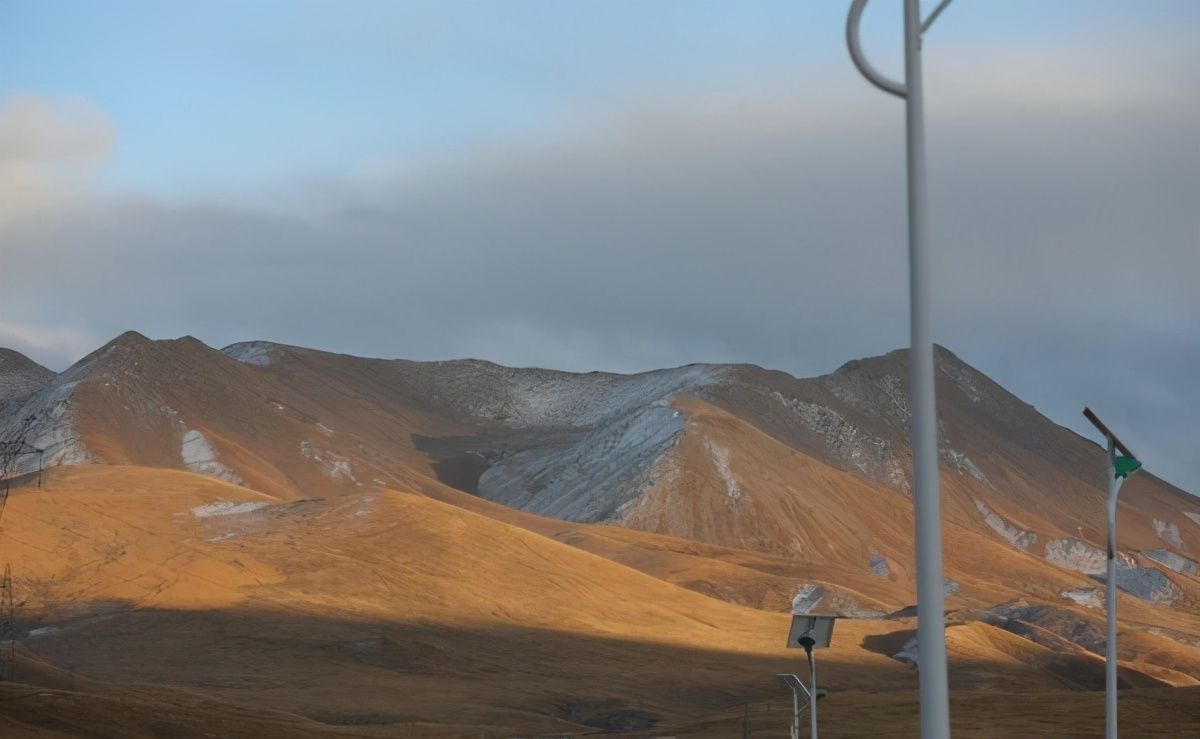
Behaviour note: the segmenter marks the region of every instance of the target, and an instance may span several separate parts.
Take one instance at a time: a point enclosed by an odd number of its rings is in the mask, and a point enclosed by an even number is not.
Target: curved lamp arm
[[[863,76],[872,84],[883,91],[904,98],[908,95],[906,85],[886,77],[877,71],[866,58],[862,50],[859,37],[859,29],[861,17],[868,0],[852,0],[847,21],[846,30],[847,44],[852,61]]]

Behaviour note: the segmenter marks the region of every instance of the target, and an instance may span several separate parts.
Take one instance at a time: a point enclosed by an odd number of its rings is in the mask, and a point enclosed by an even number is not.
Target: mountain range
[[[281,720],[284,734],[347,726],[420,727],[421,735],[644,729],[727,737],[735,706],[783,703],[772,673],[794,669],[794,655],[781,648],[789,611],[841,615],[828,670],[831,712],[872,736],[868,695],[910,695],[916,660],[907,352],[852,361],[824,376],[804,379],[750,365],[699,364],[629,375],[510,368],[478,360],[423,362],[362,358],[260,341],[214,349],[191,337],[159,342],[129,331],[57,374],[10,350],[0,350],[0,437],[42,451],[5,457],[11,492],[0,517],[0,541],[18,596],[19,668],[92,711],[101,697],[125,708],[167,698],[131,690],[188,691],[257,713],[233,721],[265,736]],[[945,348],[936,348],[941,474],[952,686],[966,700],[977,690],[1081,694],[1103,688],[1104,449],[1042,415]],[[1122,680],[1171,721],[1190,714],[1175,690],[1200,689],[1200,499],[1146,472],[1124,486],[1119,509]],[[976,709],[954,719],[1021,731],[1020,719]]]

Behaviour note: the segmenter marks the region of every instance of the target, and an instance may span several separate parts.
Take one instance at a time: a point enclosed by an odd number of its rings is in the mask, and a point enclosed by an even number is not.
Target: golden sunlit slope
[[[238,702],[295,712],[328,721],[446,721],[466,695],[472,696],[468,723],[545,727],[548,731],[601,723],[626,710],[666,719],[774,691],[772,673],[795,662],[780,646],[788,617],[740,607],[700,595],[559,542],[419,495],[378,488],[332,500],[271,502],[249,491],[184,473],[128,467],[85,466],[52,472],[43,488],[20,488],[5,511],[3,548],[24,592],[38,594],[23,606],[22,617],[40,619],[22,644],[35,655],[94,680],[186,686]],[[847,623],[843,643],[828,656],[830,685],[867,682],[876,687],[909,683],[913,673],[898,662],[857,646],[867,634],[893,628],[885,622]]]
[[[24,592],[23,612],[55,618],[82,614],[106,603],[169,608],[210,608],[231,605],[244,600],[241,588],[279,579],[270,565],[215,548],[201,537],[188,534],[193,512],[216,501],[246,502],[254,506],[278,501],[242,487],[183,472],[112,466],[58,467],[45,475],[43,488],[28,486],[13,489],[0,520],[0,557],[11,564]]]
[[[913,600],[911,576],[881,578],[854,567],[777,556],[611,526],[584,525],[545,518],[503,507],[431,482],[422,489],[425,494],[597,554],[656,577],[725,600],[771,610],[787,610],[796,591],[815,586],[826,591],[816,611],[835,609],[864,612],[874,605],[895,609]],[[960,585],[949,599],[952,622],[989,621],[1069,655],[1081,652],[1103,653],[1103,614],[1096,609],[1082,606],[1058,595],[1063,589],[1095,587],[1083,576],[1047,564],[1040,558],[979,537],[975,532],[953,525],[947,526],[947,572]],[[1155,605],[1123,593],[1120,597],[1122,659],[1174,685],[1192,685],[1200,671],[1200,650],[1193,635],[1200,630],[1200,620],[1186,611]],[[1060,671],[1059,678],[1070,680],[1067,671]],[[903,640],[889,653],[901,651]]]
[[[488,732],[580,732],[599,727],[683,725],[744,701],[759,703],[779,694],[773,673],[798,669],[796,654],[780,648],[788,617],[734,605],[676,586],[558,540],[525,513],[524,528],[422,495],[374,486],[324,499],[277,501],[237,486],[182,472],[118,466],[84,466],[52,470],[41,487],[16,488],[3,517],[2,555],[13,563],[29,630],[21,642],[24,652],[74,675],[111,704],[71,698],[72,711],[111,710],[114,720],[138,721],[148,697],[105,692],[107,685],[160,685],[195,690],[233,704],[287,712],[337,726],[375,726],[400,737],[409,723],[453,733],[453,725],[489,727]],[[1033,689],[1072,687],[1100,669],[1095,657],[1064,667],[1070,658],[991,626],[975,623],[951,628],[952,679],[956,685],[1025,685]],[[915,686],[915,672],[891,657],[912,633],[913,621],[842,620],[834,648],[822,654],[822,682],[832,690],[905,691]],[[574,526],[575,533],[631,555],[702,545],[618,528]],[[243,713],[236,721],[271,724],[278,719]],[[736,559],[733,552],[714,549],[713,563]]]

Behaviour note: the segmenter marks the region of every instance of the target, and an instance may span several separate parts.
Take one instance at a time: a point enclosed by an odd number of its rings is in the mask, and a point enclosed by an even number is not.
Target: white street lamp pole
[[[946,660],[943,571],[938,462],[934,351],[930,325],[930,282],[926,232],[926,183],[921,44],[922,34],[951,1],[943,0],[922,24],[919,0],[904,1],[905,82],[897,82],[879,74],[863,55],[859,38],[859,23],[867,0],[852,0],[847,25],[847,41],[851,58],[864,77],[878,88],[906,100],[908,219],[910,278],[911,345],[909,357],[917,567],[919,680],[920,686],[920,720],[922,739],[947,739],[950,735],[947,664]]]
[[[1116,517],[1118,496],[1122,480],[1116,476],[1113,462],[1115,455],[1113,439],[1109,437],[1107,445],[1108,495],[1107,511],[1108,523],[1107,546],[1106,613],[1107,625],[1106,658],[1106,739],[1117,739],[1117,670],[1118,666],[1116,617],[1118,593],[1116,563]]]
[[[1118,496],[1123,482],[1129,475],[1141,468],[1141,464],[1132,453],[1106,426],[1090,409],[1085,407],[1084,414],[1106,439],[1106,469],[1108,481],[1107,516],[1107,559],[1106,604],[1107,635],[1106,648],[1106,739],[1117,739],[1118,733],[1117,706],[1118,690],[1117,679],[1118,665],[1117,642],[1117,599],[1118,591],[1116,554],[1117,510]],[[1117,455],[1118,449],[1123,455]]]

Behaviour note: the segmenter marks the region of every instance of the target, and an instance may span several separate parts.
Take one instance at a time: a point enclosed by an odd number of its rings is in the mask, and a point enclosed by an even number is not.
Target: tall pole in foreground
[[[1130,451],[1089,408],[1085,407],[1084,415],[1101,433],[1107,441],[1106,466],[1108,485],[1107,518],[1108,525],[1107,540],[1106,616],[1107,624],[1106,659],[1106,739],[1117,739],[1117,673],[1118,665],[1116,616],[1117,612],[1116,519],[1118,496],[1122,483],[1131,474],[1141,468],[1141,464]]]
[[[926,241],[926,186],[921,44],[922,34],[951,1],[943,0],[922,24],[919,0],[904,0],[905,83],[896,82],[879,74],[863,55],[859,39],[859,25],[867,0],[852,0],[847,25],[847,41],[851,58],[864,77],[878,88],[906,100],[906,122],[911,342],[909,355],[916,547],[917,551],[918,638],[921,736],[925,739],[946,739],[950,736],[943,577],[933,342],[930,327],[930,295],[929,258]]]
[[[1117,739],[1117,670],[1118,666],[1116,621],[1118,588],[1115,553],[1116,549],[1116,523],[1117,502],[1122,478],[1116,478],[1113,460],[1115,455],[1113,438],[1107,440],[1108,497],[1107,502],[1107,568],[1106,591],[1106,694],[1105,698],[1106,714],[1106,739]]]

